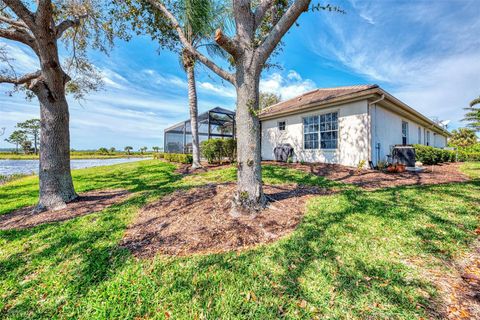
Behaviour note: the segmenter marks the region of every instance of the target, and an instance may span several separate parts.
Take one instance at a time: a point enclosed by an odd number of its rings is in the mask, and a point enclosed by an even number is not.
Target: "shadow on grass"
[[[478,216],[473,205],[478,204],[479,181],[451,185],[402,187],[371,192],[350,189],[320,177],[266,165],[263,170],[265,183],[296,183],[328,188],[341,187],[344,191],[336,195],[311,199],[307,215],[294,233],[279,242],[244,252],[179,258],[157,257],[152,261],[136,262],[142,269],[119,277],[131,256],[129,252],[117,246],[126,227],[138,209],[154,198],[182,188],[194,187],[194,183],[180,183],[181,177],[168,168],[149,168],[125,172],[117,171],[110,176],[97,177],[93,174],[75,178],[80,190],[94,189],[101,185],[111,188],[125,188],[139,194],[123,203],[115,205],[101,212],[63,223],[39,226],[29,230],[0,232],[3,245],[18,248],[3,255],[0,261],[0,279],[5,285],[4,301],[17,301],[14,306],[1,305],[0,315],[13,318],[65,316],[61,313],[62,303],[77,304],[71,316],[78,317],[81,310],[98,310],[98,314],[108,314],[106,310],[115,308],[123,318],[138,316],[154,316],[165,303],[178,314],[189,315],[196,308],[209,318],[310,318],[316,316],[327,316],[335,318],[417,318],[425,315],[425,308],[430,302],[424,292],[432,295],[435,291],[428,279],[421,280],[400,257],[425,256],[451,261],[460,246],[466,246],[473,238]],[[119,294],[103,292],[111,282],[133,294],[130,300]],[[49,294],[62,298],[57,302],[39,308],[36,302]],[[215,174],[231,180],[233,170]],[[92,291],[102,298],[88,300]],[[138,296],[149,297],[141,303],[136,300]],[[257,299],[247,296],[247,292],[255,292]],[[396,231],[401,239],[387,240],[394,237]],[[149,286],[135,286],[138,281]],[[374,231],[367,228],[374,224]]]
[[[473,196],[479,189],[478,181],[468,183],[423,187],[403,187],[372,192],[349,190],[337,195],[311,200],[309,212],[295,232],[289,237],[271,246],[264,246],[240,254],[212,255],[199,258],[191,268],[215,273],[233,273],[243,280],[230,280],[238,291],[239,301],[230,303],[231,312],[240,318],[257,309],[258,302],[245,300],[245,291],[254,290],[259,300],[269,301],[278,299],[277,304],[263,310],[265,318],[307,318],[318,316],[366,318],[413,318],[438,315],[439,304],[435,299],[436,290],[431,280],[417,275],[415,268],[400,257],[411,258],[425,257],[425,264],[428,259],[435,258],[439,261],[451,261],[459,250],[468,246],[475,237],[473,231],[478,223],[474,208],[470,207],[468,211],[458,210],[452,216],[446,200],[433,207],[429,204],[435,197],[450,192],[452,197],[469,197],[477,203],[480,198]],[[373,236],[368,229],[370,221],[386,226],[393,225],[397,228],[400,239],[395,240],[395,234],[389,231],[376,230]],[[179,275],[183,284],[178,286],[194,291],[194,287],[187,285],[194,278]],[[209,317],[222,316],[222,306],[211,307]],[[209,287],[217,285],[226,286],[225,281],[209,283],[206,279],[201,286]],[[207,302],[210,290],[205,289],[205,295],[201,297]],[[342,205],[335,204],[340,196]]]
[[[43,284],[50,275],[48,269],[56,270],[60,274],[49,282],[52,286],[59,285],[58,291],[67,290],[73,299],[80,299],[92,288],[108,280],[120,270],[130,255],[127,250],[119,248],[117,244],[122,237],[126,227],[137,210],[146,204],[150,197],[158,197],[169,193],[177,189],[171,185],[181,179],[181,175],[173,174],[174,166],[150,168],[145,171],[140,168],[131,172],[116,172],[108,177],[102,176],[95,179],[89,175],[75,178],[80,190],[95,189],[100,183],[103,188],[126,188],[133,192],[138,192],[124,202],[110,206],[102,211],[64,222],[39,225],[29,229],[0,231],[0,240],[3,246],[9,246],[13,249],[9,254],[5,252],[0,260],[0,280],[4,283],[22,283],[21,288],[13,286],[1,297],[7,301],[13,301],[21,294],[34,290],[40,294],[44,288],[47,292],[53,289]],[[45,310],[32,310],[32,300],[41,298],[32,296],[22,300],[12,308],[5,309],[5,305],[0,304],[0,315],[24,315],[36,312],[40,316]],[[52,308],[49,312],[55,312]]]

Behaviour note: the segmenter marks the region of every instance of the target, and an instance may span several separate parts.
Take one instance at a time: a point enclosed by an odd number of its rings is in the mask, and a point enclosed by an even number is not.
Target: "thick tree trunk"
[[[67,203],[77,198],[74,188],[70,168],[70,149],[69,116],[68,104],[66,99],[65,86],[70,79],[68,75],[62,70],[59,60],[56,37],[49,28],[42,27],[39,31],[37,40],[42,49],[39,56],[40,60],[42,75],[33,81],[30,88],[36,95],[40,103],[40,118],[41,122],[40,141],[39,171],[40,189],[39,201],[37,207],[37,211],[48,210],[57,210],[65,207]]]
[[[234,199],[236,211],[245,211],[246,213],[259,210],[265,207],[266,203],[266,199],[262,187],[261,161],[260,140],[260,123],[257,115],[259,99],[259,76],[256,76],[254,72],[248,70],[248,67],[237,65],[236,79],[237,81],[237,108],[236,117],[237,139],[237,158],[238,162],[237,185],[237,192]]]
[[[192,167],[193,169],[201,167],[200,158],[199,138],[198,133],[198,118],[197,97],[196,88],[195,77],[194,64],[187,66],[186,70],[187,74],[188,82],[188,91],[190,114],[191,129],[192,139],[192,152],[193,160]]]
[[[65,96],[52,100],[48,92],[44,91],[37,95],[40,102],[41,124],[40,143],[42,146],[39,151],[40,155],[39,173],[40,187],[39,201],[37,207],[37,211],[48,210],[57,210],[65,207],[67,203],[75,199],[77,196],[74,189],[70,168],[70,146],[69,123],[69,116],[68,105]]]

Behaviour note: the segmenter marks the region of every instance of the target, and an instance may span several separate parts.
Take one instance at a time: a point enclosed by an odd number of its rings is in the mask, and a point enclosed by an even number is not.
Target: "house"
[[[449,134],[447,130],[404,103],[376,85],[359,85],[355,86],[317,89],[271,106],[262,110],[259,115],[261,122],[261,154],[263,160],[274,160],[274,147],[283,144],[290,144],[294,150],[294,161],[334,163],[350,166],[356,166],[363,160],[375,163],[386,160],[394,145],[404,144],[423,144],[441,148],[446,147]]]
[[[235,116],[235,112],[224,108],[216,107],[198,115],[198,133],[200,142],[212,138],[233,138],[235,134],[235,124],[234,120]],[[164,130],[164,152],[171,153],[192,153],[192,140],[190,119],[186,120],[178,123]]]

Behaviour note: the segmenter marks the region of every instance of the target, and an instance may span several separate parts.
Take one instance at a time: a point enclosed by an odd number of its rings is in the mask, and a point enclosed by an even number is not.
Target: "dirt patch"
[[[435,316],[447,319],[480,319],[480,243],[477,239],[473,251],[461,260],[452,264],[453,273],[448,274],[443,271],[432,270],[427,276],[433,277],[433,281],[440,291],[440,295],[441,301],[439,307],[441,309],[436,312]]]
[[[67,208],[54,211],[46,211],[39,213],[33,213],[34,206],[26,207],[0,216],[0,230],[19,229],[23,229],[33,227],[41,224],[68,220],[77,217],[100,211],[113,204],[118,203],[126,199],[131,194],[125,190],[97,190],[81,194],[77,199],[67,204]]]
[[[469,181],[468,177],[459,171],[460,163],[449,163],[431,166],[426,166],[426,170],[421,173],[406,172],[402,173],[386,173],[375,170],[363,170],[356,174],[356,168],[333,164],[290,164],[274,162],[264,162],[264,164],[271,164],[281,166],[285,166],[314,174],[318,176],[322,176],[330,180],[357,185],[366,189],[375,189],[398,186],[409,185],[416,185],[437,184]]]
[[[177,191],[148,206],[141,210],[136,219],[128,228],[122,241],[121,245],[129,249],[135,256],[144,258],[153,256],[157,253],[172,255],[185,255],[195,253],[206,253],[221,252],[244,249],[258,244],[271,242],[293,231],[303,217],[306,200],[313,195],[332,193],[326,189],[313,187],[305,187],[294,185],[272,186],[268,185],[264,186],[264,192],[271,201],[269,206],[259,214],[253,215],[241,215],[237,217],[230,216],[231,198],[236,188],[236,184],[212,184],[185,191]]]
[[[209,164],[206,162],[202,162],[202,167],[200,168],[192,169],[191,164],[177,164],[177,168],[174,173],[176,173],[184,175],[201,173],[213,170],[223,169],[228,167],[232,165],[228,163],[226,164]]]

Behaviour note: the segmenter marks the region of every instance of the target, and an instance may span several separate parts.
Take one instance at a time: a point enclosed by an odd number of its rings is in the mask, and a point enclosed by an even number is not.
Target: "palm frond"
[[[222,48],[217,44],[215,43],[207,43],[203,45],[205,48],[208,54],[213,57],[219,57],[226,60],[227,59],[229,58],[229,54]]]
[[[475,99],[470,102],[470,107],[472,107],[477,104],[480,104],[480,95],[479,97]]]

